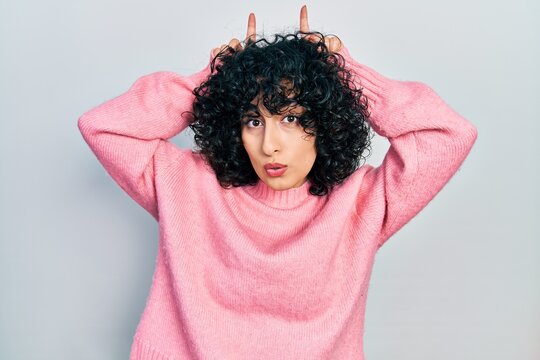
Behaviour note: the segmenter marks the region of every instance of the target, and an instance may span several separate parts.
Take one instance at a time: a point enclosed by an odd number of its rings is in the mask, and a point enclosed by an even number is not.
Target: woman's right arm
[[[158,221],[157,202],[154,181],[154,168],[159,159],[157,153],[173,154],[179,149],[169,140],[188,126],[187,118],[181,115],[185,111],[191,111],[194,99],[193,90],[210,76],[210,61],[205,68],[189,76],[184,76],[171,72],[161,71],[140,77],[126,92],[87,111],[78,120],[78,127],[84,139],[105,169],[119,186]]]

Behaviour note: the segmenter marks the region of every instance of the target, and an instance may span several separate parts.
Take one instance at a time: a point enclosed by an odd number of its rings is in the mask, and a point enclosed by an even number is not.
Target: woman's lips
[[[287,166],[284,166],[276,169],[272,168],[267,168],[265,169],[268,175],[272,177],[277,177],[282,175],[286,172],[287,168]]]

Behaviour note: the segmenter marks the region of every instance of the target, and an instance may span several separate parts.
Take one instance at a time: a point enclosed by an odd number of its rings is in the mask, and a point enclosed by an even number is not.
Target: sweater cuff
[[[371,116],[375,115],[379,112],[383,102],[389,95],[396,82],[397,81],[386,77],[366,65],[360,63],[353,59],[348,49],[344,46],[342,46],[341,50],[337,52],[343,56],[345,60],[345,67],[350,71],[353,76],[352,80],[357,86],[357,88],[362,88],[362,92],[368,99],[368,109]]]

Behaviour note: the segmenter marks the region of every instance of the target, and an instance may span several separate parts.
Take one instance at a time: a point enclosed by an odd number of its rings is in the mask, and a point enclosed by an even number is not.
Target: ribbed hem
[[[141,340],[135,335],[133,342],[130,354],[129,360],[178,360],[177,358],[171,357],[164,354],[158,351],[145,342]]]

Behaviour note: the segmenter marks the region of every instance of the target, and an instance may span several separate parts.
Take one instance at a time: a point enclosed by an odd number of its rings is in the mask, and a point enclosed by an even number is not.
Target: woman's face
[[[242,120],[242,141],[255,171],[261,180],[274,190],[284,190],[301,186],[307,180],[307,176],[315,161],[316,157],[315,136],[311,136],[305,133],[297,118],[306,110],[300,105],[292,105],[281,115],[272,115],[259,100],[259,96],[250,102],[259,108],[260,117],[253,113],[247,113]],[[278,172],[265,169],[265,165],[276,162],[285,166],[286,170]]]

